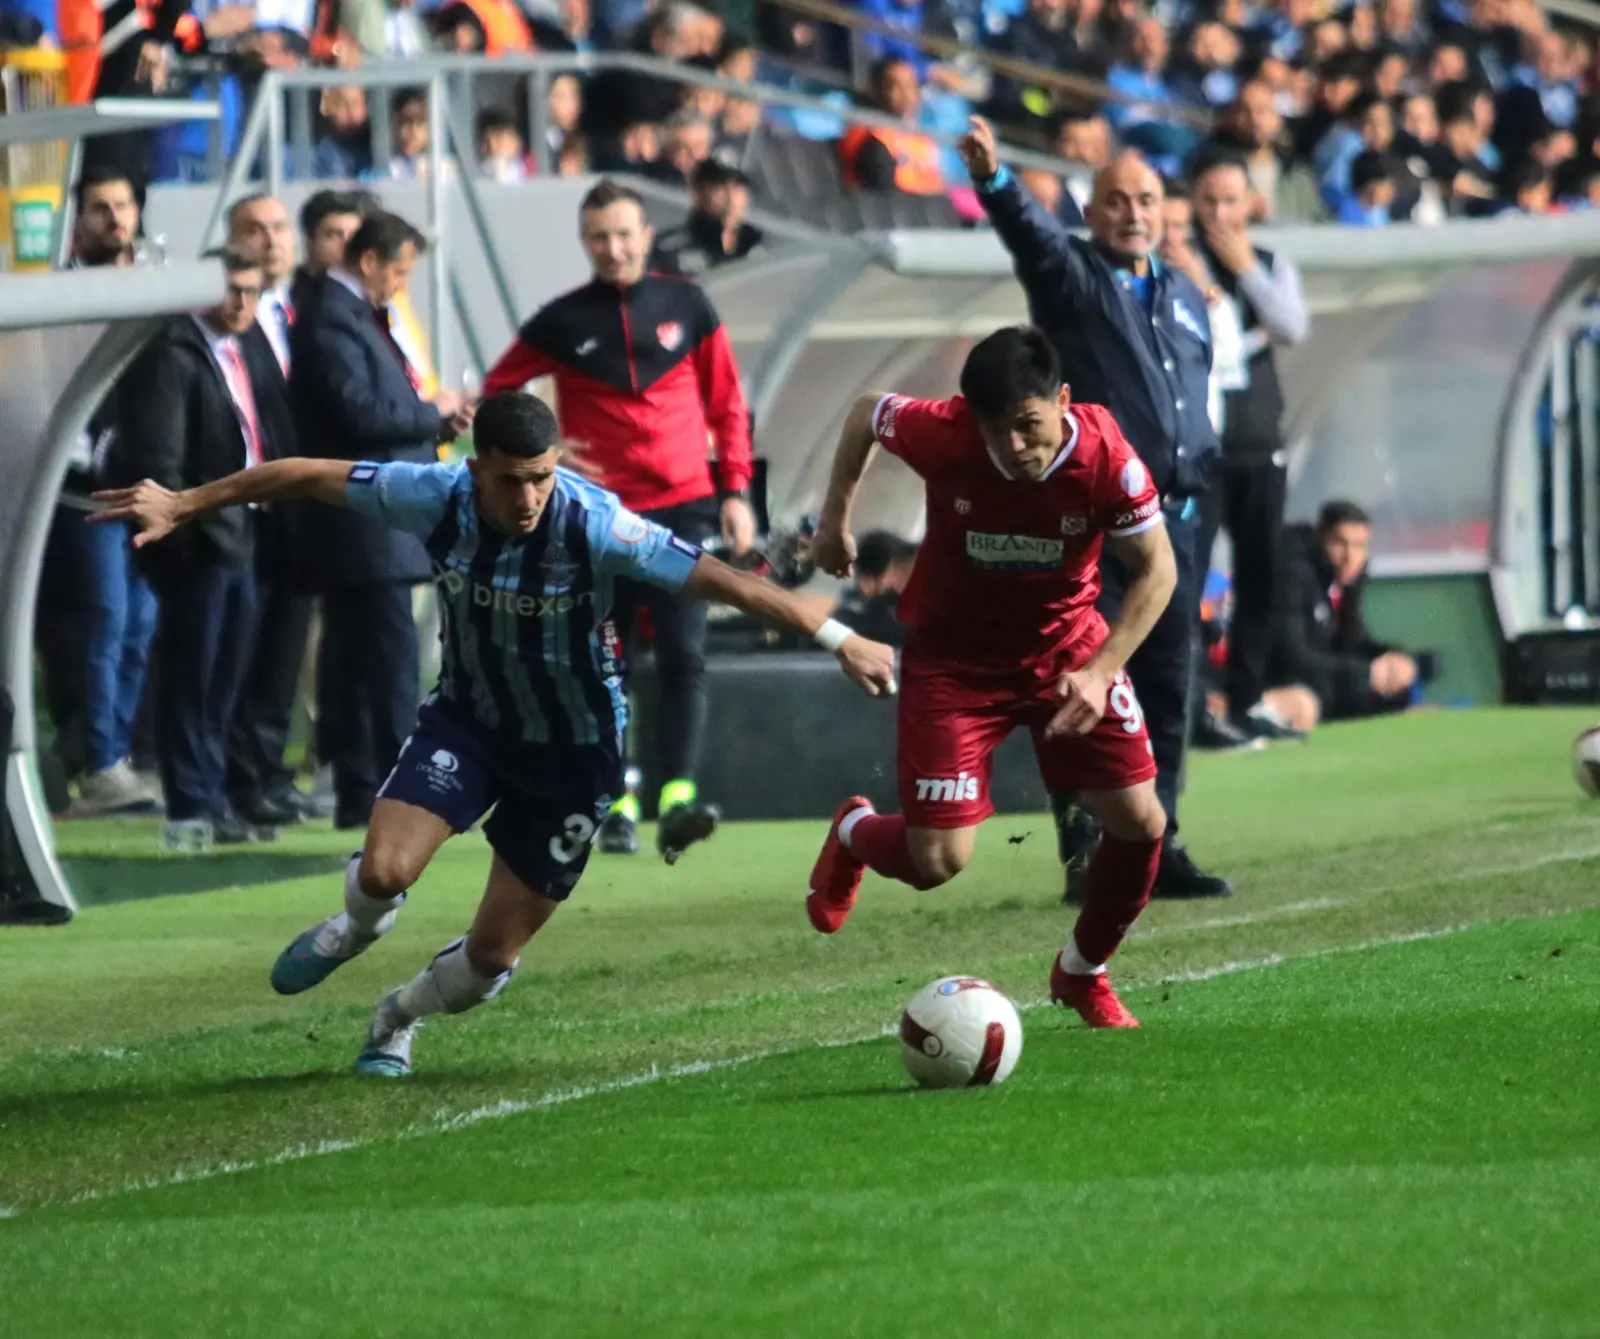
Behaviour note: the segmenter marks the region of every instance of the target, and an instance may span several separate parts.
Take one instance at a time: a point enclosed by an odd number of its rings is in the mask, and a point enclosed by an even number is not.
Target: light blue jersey
[[[616,496],[566,470],[557,469],[555,485],[535,530],[524,536],[505,535],[485,522],[479,513],[473,482],[465,464],[360,463],[350,470],[345,494],[351,510],[421,537],[430,556],[441,601],[442,668],[437,693],[493,730],[530,743],[581,744],[615,743],[627,723],[621,643],[609,619],[618,578],[648,582],[675,592],[683,586],[702,551],[625,509]]]

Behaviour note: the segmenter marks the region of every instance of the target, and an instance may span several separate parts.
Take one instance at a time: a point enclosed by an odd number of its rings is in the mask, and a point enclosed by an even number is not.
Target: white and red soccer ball
[[[1583,731],[1574,741],[1572,749],[1572,763],[1574,775],[1580,789],[1591,798],[1600,798],[1600,725]]]
[[[992,984],[973,976],[951,976],[935,981],[918,992],[907,1005],[899,1024],[902,1058],[908,1072],[919,1085],[930,1088],[997,1085],[1010,1076],[1020,1056],[1023,1037],[1020,1019],[1012,1002]]]

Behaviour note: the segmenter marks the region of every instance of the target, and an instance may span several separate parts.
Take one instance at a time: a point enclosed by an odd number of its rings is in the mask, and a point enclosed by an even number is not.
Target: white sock
[[[1066,974],[1084,976],[1105,974],[1105,964],[1092,964],[1082,955],[1073,939],[1068,942],[1059,955],[1062,969]]]
[[[477,971],[469,961],[464,938],[453,942],[438,954],[426,969],[401,988],[398,998],[399,1007],[412,1019],[440,1013],[461,1013],[492,998],[505,986],[515,968],[495,976],[487,976]]]
[[[345,909],[340,927],[341,933],[351,933],[367,936],[382,936],[393,926],[398,910],[406,899],[405,891],[389,899],[373,898],[362,891],[359,882],[361,858],[358,854],[350,860],[347,867],[344,892]]]
[[[875,811],[869,806],[864,806],[851,811],[839,824],[839,839],[846,849],[850,850],[850,836],[856,826],[860,821]]]

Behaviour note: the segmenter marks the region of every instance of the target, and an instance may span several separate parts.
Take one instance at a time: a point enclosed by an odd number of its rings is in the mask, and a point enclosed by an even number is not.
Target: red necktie
[[[223,346],[223,366],[226,380],[239,415],[246,448],[246,467],[259,466],[263,460],[261,437],[252,388],[246,366],[236,344],[231,341]]]
[[[421,388],[421,381],[392,330],[390,309],[385,305],[375,309],[376,323],[392,349],[400,360],[413,389],[420,394]]]

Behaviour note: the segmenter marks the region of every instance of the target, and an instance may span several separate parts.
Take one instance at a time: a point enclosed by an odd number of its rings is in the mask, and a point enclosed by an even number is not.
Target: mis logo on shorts
[[[920,801],[937,803],[978,801],[979,797],[978,779],[963,771],[955,778],[919,778],[916,782],[916,798]]]
[[[994,571],[1048,571],[1062,568],[1064,561],[1064,545],[1062,539],[975,532],[968,532],[966,536],[966,554],[975,565]]]

